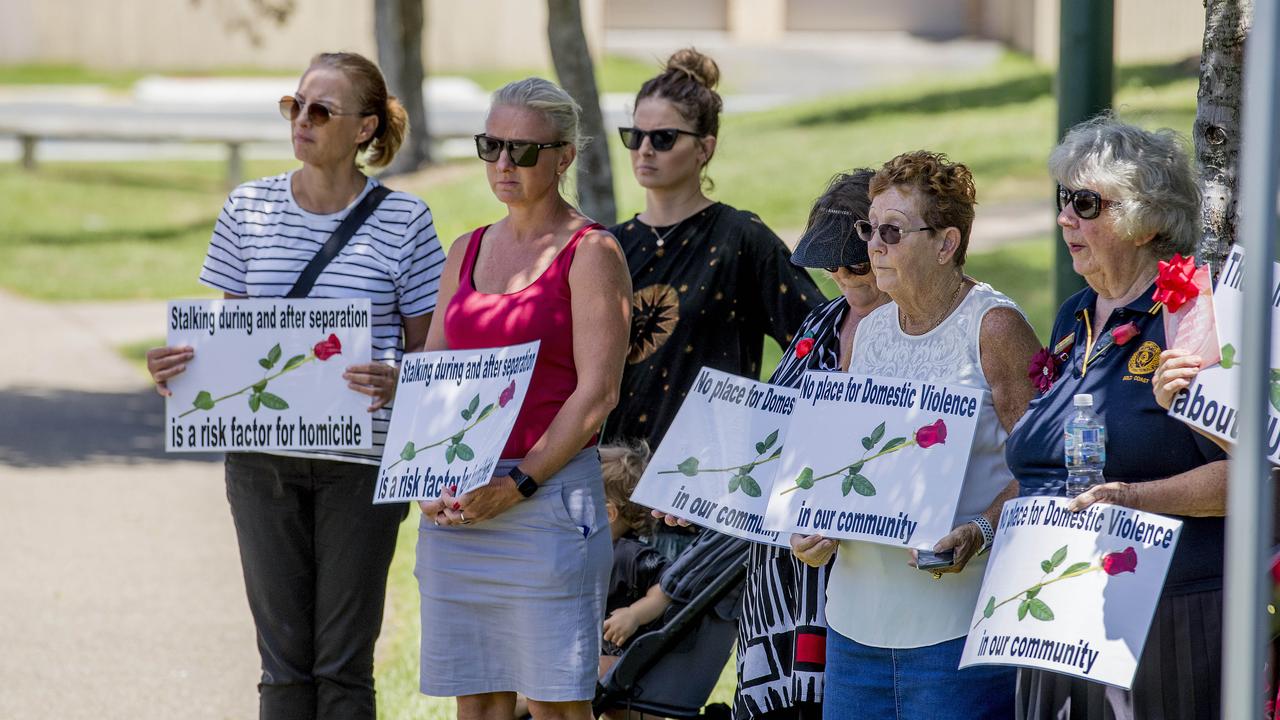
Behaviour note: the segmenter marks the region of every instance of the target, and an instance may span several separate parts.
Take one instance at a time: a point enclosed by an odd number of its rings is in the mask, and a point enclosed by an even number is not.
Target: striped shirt
[[[437,237],[431,212],[423,201],[405,192],[392,192],[318,277],[308,298],[369,298],[371,305],[372,361],[398,364],[403,353],[401,316],[417,317],[434,311],[445,255]],[[244,183],[232,191],[217,220],[199,279],[202,284],[226,293],[253,298],[282,297],[290,291],[302,271],[356,204],[378,183],[370,177],[363,192],[347,208],[332,214],[314,214],[299,207],[291,191],[292,172]],[[279,451],[275,454],[379,464],[392,409],[389,405],[372,414],[373,446],[372,450],[339,450]]]

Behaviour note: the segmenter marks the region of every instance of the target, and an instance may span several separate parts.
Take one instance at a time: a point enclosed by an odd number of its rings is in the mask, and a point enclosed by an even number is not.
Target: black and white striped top
[[[401,316],[417,317],[434,311],[445,255],[436,234],[431,212],[422,200],[407,193],[392,192],[317,278],[309,298],[370,298],[372,319],[372,361],[398,363],[402,355]],[[301,209],[292,195],[291,172],[244,183],[232,191],[218,217],[199,279],[202,284],[230,294],[255,298],[287,295],[304,268],[354,206],[378,183],[370,177],[365,189],[345,210],[323,216]],[[338,459],[369,464],[379,463],[391,414],[389,406],[373,413],[373,450],[278,452],[285,455]]]

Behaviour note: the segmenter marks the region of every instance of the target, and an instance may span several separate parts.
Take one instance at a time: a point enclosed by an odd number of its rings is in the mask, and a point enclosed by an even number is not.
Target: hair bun
[[[693,48],[686,48],[677,51],[667,60],[666,72],[681,72],[706,88],[714,90],[719,81],[720,71],[714,60]]]

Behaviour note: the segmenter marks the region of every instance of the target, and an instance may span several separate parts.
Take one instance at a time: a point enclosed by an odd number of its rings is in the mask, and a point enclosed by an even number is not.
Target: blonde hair
[[[509,83],[493,93],[490,108],[505,106],[531,109],[543,114],[555,129],[558,141],[569,142],[580,152],[588,141],[581,133],[581,108],[568,92],[554,83],[539,77],[530,77]]]
[[[606,500],[616,507],[621,518],[636,532],[646,534],[652,529],[653,518],[647,509],[631,501],[630,497],[639,481],[652,454],[646,441],[640,440],[633,442],[600,445],[599,450]]]
[[[389,95],[385,79],[376,64],[355,52],[320,53],[312,58],[308,72],[317,65],[340,71],[351,83],[360,112],[377,117],[378,124],[372,136],[357,148],[360,153],[369,152],[364,161],[371,167],[384,167],[390,163],[408,135],[409,123],[406,110],[396,97]]]

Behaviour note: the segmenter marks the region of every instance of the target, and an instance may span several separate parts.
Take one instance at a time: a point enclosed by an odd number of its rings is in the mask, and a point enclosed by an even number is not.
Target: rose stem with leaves
[[[199,410],[208,410],[221,401],[237,396],[259,387],[265,388],[267,383],[317,358],[313,355],[298,355],[291,358],[279,372],[265,377],[237,391],[212,399],[207,407],[194,407],[178,415],[179,419]],[[272,350],[278,352],[280,346],[276,345]],[[287,409],[287,404],[285,407],[280,409]]]

